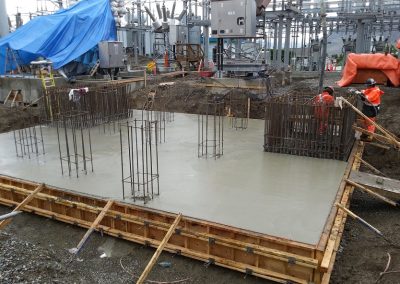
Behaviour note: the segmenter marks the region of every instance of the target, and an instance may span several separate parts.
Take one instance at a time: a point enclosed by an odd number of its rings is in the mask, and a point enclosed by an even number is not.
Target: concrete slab
[[[197,158],[197,119],[196,115],[175,114],[175,121],[167,125],[166,143],[159,146],[160,174],[160,196],[149,202],[148,207],[174,212],[181,212],[186,215],[254,231],[316,245],[319,239],[346,166],[345,162],[262,152],[264,122],[260,120],[250,120],[248,129],[238,131],[230,128],[225,119],[224,155],[217,160]],[[0,173],[7,175],[40,182],[91,194],[119,199],[122,197],[119,133],[105,134],[98,128],[92,129],[94,172],[76,177],[61,176],[56,129],[44,127],[46,155],[35,158],[16,158],[12,133],[0,134]],[[143,201],[138,201],[137,205],[142,205]]]

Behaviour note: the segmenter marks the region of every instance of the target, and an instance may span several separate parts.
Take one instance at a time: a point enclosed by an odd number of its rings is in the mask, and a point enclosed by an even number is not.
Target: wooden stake
[[[32,192],[20,203],[16,206],[12,212],[19,211],[33,199],[37,193],[38,193],[44,188],[44,184],[42,183]],[[4,228],[5,226],[11,222],[11,219],[7,219],[0,222],[0,229]]]
[[[353,129],[369,136],[371,136],[378,141],[385,144],[392,144],[392,140],[383,135],[382,135],[375,133],[370,132],[363,128],[359,127],[353,125]]]
[[[393,206],[398,206],[398,204],[394,201],[379,194],[369,189],[368,189],[362,185],[352,181],[348,179],[346,179],[346,182],[351,185],[355,187],[356,188],[358,188],[367,193]]]
[[[157,249],[153,256],[140,277],[137,282],[137,284],[143,284],[145,280],[156,262],[159,256],[163,250],[165,246],[174,232],[175,229],[179,223],[182,217],[182,213],[179,213],[175,220],[167,232],[164,238]]]
[[[100,213],[90,227],[81,240],[78,244],[76,248],[73,248],[69,250],[71,253],[78,254],[78,253],[91,234],[93,232],[103,219],[105,215],[110,208],[113,204],[114,202],[113,200],[109,200]]]
[[[354,157],[357,159],[367,167],[372,170],[376,173],[383,176],[387,177],[387,175],[386,175],[370,164],[361,158],[357,156]]]
[[[21,109],[24,111],[33,105],[38,102],[45,97],[43,96],[41,96],[41,97],[35,100],[28,105]]]
[[[360,217],[342,205],[343,204],[336,203],[336,206],[343,210],[344,211],[350,216],[360,222],[366,226],[371,230],[380,236],[384,237],[383,236],[383,235],[380,231]]]

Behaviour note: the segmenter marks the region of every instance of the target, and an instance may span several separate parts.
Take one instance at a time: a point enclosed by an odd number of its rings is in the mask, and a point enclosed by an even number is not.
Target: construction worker
[[[381,97],[384,93],[376,86],[376,82],[373,78],[369,78],[366,82],[366,89],[361,91],[357,91],[356,94],[358,94],[363,102],[362,113],[370,119],[370,120],[375,121],[380,109]],[[375,131],[375,126],[368,120],[364,118],[364,128],[373,134]],[[370,139],[367,135],[362,135],[361,138],[365,138]]]
[[[331,86],[327,86],[323,88],[323,92],[315,97],[313,102],[315,106],[316,105],[314,113],[315,118],[319,121],[319,134],[323,134],[326,130],[328,126],[329,108],[331,106],[333,106],[334,102],[334,88]]]

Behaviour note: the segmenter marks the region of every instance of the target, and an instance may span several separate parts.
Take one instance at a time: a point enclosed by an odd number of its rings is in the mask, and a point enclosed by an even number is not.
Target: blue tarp
[[[113,17],[109,0],[81,0],[76,4],[67,9],[61,10],[51,15],[36,17],[12,33],[0,39],[0,74],[5,74],[5,60],[7,48],[10,48],[16,51],[23,64],[28,64],[39,57],[43,57],[52,61],[54,69],[58,69],[61,67],[83,55],[97,45],[102,40],[116,40],[116,31],[115,22]]]

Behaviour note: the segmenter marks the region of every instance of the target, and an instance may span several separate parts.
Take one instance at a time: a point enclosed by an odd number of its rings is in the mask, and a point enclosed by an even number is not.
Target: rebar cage
[[[159,132],[158,127],[158,121],[136,120],[119,124],[120,140],[121,165],[122,175],[122,193],[124,200],[127,196],[124,190],[127,184],[130,188],[131,195],[127,197],[132,198],[134,202],[138,199],[143,201],[145,205],[150,200],[159,195],[159,183],[158,136]]]
[[[97,86],[90,84],[85,85],[79,85],[71,87],[65,87],[51,88],[45,93],[42,105],[42,119],[46,121],[56,121],[60,120],[60,116],[73,112],[87,112],[87,117],[86,124],[89,127],[105,124],[109,124],[122,119],[128,118],[130,113],[129,100],[129,95],[131,91],[131,85],[127,84],[112,84]]]
[[[57,132],[57,137],[61,170],[62,174],[67,172],[70,177],[75,169],[76,178],[78,178],[80,173],[87,174],[90,166],[90,169],[93,173],[93,162],[92,147],[90,129],[87,124],[87,120],[89,116],[88,112],[73,111],[59,116],[57,121],[52,122],[55,124]]]
[[[45,154],[44,139],[43,138],[42,125],[38,124],[40,125],[35,125],[16,130],[13,131],[13,135],[16,153],[17,157],[26,157],[31,158],[31,156],[37,156]]]
[[[242,130],[247,129],[250,116],[250,97],[243,95],[239,96],[235,94],[230,94],[227,102],[226,102],[228,110],[228,116],[230,120],[231,127],[237,130]]]
[[[224,101],[216,98],[208,98],[207,101],[200,103],[199,111],[198,116],[198,158],[204,157],[205,158],[212,157],[216,159],[223,155],[224,139],[224,117],[225,105]]]
[[[282,96],[268,99],[265,104],[265,120],[264,143],[264,150],[268,152],[281,153],[321,158],[343,160],[347,160],[354,142],[354,131],[352,126],[356,119],[354,111],[347,106],[341,108],[325,104],[319,101],[317,97],[306,96],[301,94],[290,94]],[[355,103],[357,99],[353,96],[346,97],[350,102]]]

